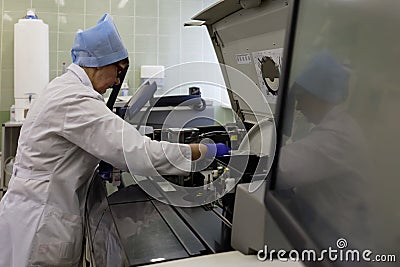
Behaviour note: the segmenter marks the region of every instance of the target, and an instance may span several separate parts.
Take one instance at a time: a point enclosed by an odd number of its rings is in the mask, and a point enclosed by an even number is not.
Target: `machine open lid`
[[[282,0],[243,1],[233,0],[224,0],[214,4],[193,17],[194,21],[184,24],[188,26],[206,26],[218,59],[228,91],[230,101],[233,109],[243,121],[254,124],[266,118],[273,118],[277,96],[279,92],[279,82],[283,51],[285,32],[287,26],[289,14],[288,1]],[[244,80],[242,75],[237,75],[238,70],[250,79],[254,86],[248,86],[249,82]],[[267,101],[271,109],[265,107]]]

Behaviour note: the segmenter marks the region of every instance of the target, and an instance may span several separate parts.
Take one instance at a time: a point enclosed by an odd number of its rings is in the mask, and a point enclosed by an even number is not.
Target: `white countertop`
[[[257,267],[298,267],[305,267],[301,262],[291,262],[293,261],[282,262],[277,260],[271,261],[268,260],[264,261],[259,261],[256,255],[245,255],[237,251],[231,251],[233,252],[228,252],[209,255],[194,257],[183,259],[148,265],[146,266],[157,267],[174,267],[178,266],[203,267],[232,267],[237,266],[244,267],[242,266]]]
[[[3,122],[5,123],[1,124],[7,127],[18,127],[23,125],[23,122],[21,121],[6,121],[8,122]]]

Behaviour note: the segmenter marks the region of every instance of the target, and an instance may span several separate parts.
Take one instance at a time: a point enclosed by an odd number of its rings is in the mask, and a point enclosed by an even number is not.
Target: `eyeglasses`
[[[113,65],[117,66],[116,67],[117,72],[117,76],[120,76],[122,72],[123,72],[125,68],[120,65],[120,64],[117,63]]]

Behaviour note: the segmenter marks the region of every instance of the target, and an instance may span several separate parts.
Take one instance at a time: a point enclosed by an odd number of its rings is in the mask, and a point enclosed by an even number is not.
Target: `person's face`
[[[323,101],[320,100],[311,94],[303,90],[299,90],[299,92],[296,92],[296,103],[297,101],[296,109],[300,111],[306,118],[309,122],[316,124],[318,124],[322,119],[326,112],[327,107],[328,109],[328,104]]]
[[[105,93],[107,89],[119,84],[120,82],[120,76],[123,71],[127,66],[121,62],[117,62],[117,63],[112,64],[101,67],[98,68],[93,78],[93,86],[96,91],[101,94]]]
[[[296,110],[300,111],[306,118],[308,118],[310,113],[312,113],[311,103],[310,102],[310,98],[307,94],[306,92],[297,92],[296,95]]]

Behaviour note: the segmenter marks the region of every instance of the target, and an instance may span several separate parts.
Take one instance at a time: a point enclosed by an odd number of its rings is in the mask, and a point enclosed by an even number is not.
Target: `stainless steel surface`
[[[230,245],[231,229],[219,218],[212,212],[201,207],[197,207],[193,208],[177,208],[177,211],[179,214],[186,222],[191,227],[194,232],[211,251],[212,253],[216,253],[228,251],[231,251],[232,249]]]
[[[22,126],[22,122],[7,122],[2,124],[2,147],[1,160],[0,165],[1,163],[0,186],[0,199],[7,190],[8,182],[12,175],[7,170],[5,165],[11,158],[15,157],[16,152],[17,148],[20,131]]]
[[[232,228],[232,224],[228,219],[223,216],[223,214],[215,209],[211,209],[211,210],[215,215],[221,219],[221,220],[227,227]]]
[[[155,262],[184,258],[206,254],[231,250],[230,245],[230,228],[217,216],[213,212],[200,207],[187,209],[183,212],[176,208],[157,201],[147,196],[138,185],[132,185],[115,192],[108,196],[103,182],[98,176],[94,179],[89,193],[88,204],[88,216],[87,220],[89,245],[93,261],[100,265],[113,261],[125,266],[133,266]]]
[[[159,260],[169,260],[188,257],[188,254],[160,215],[151,201],[146,201],[142,202],[135,202],[120,204],[115,204],[110,206],[111,212],[125,252],[130,265],[135,265],[149,263]]]

